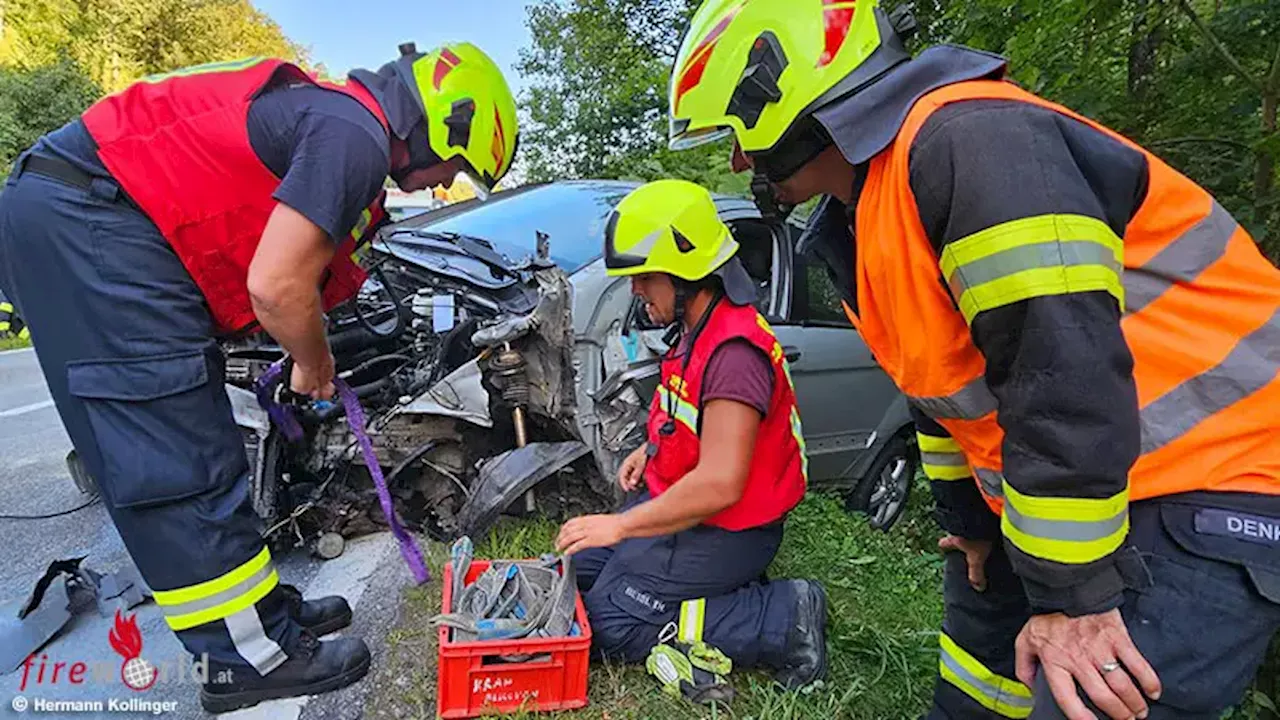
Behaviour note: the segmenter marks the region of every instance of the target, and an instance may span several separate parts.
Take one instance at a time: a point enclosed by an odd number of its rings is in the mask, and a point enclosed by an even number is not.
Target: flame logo
[[[117,609],[114,622],[114,627],[109,633],[108,640],[112,648],[125,659],[121,667],[121,680],[128,687],[136,691],[145,690],[153,686],[158,678],[158,669],[140,656],[143,645],[143,640],[136,623],[136,615],[123,616]]]
[[[126,618],[117,610],[114,622],[114,627],[109,633],[109,642],[112,648],[127,661],[139,656],[143,645],[142,636],[137,628],[135,615],[131,615]]]

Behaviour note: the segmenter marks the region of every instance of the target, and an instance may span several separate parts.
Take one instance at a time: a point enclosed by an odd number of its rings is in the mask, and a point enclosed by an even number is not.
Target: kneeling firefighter
[[[261,328],[293,357],[292,390],[321,399],[333,396],[334,360],[327,344],[323,312],[355,295],[366,276],[352,256],[383,219],[383,184],[388,175],[407,192],[450,182],[460,171],[490,189],[512,165],[517,133],[514,100],[498,68],[480,49],[462,42],[420,54],[411,43],[377,72],[356,69],[345,81],[324,81],[283,60],[258,58],[194,67],[143,80],[94,104],[80,118],[45,136],[19,158],[0,198],[0,287],[23,313],[59,414],[80,458],[99,486],[115,525],[172,630],[191,654],[208,656],[209,678],[232,678],[201,687],[202,705],[220,713],[267,699],[329,691],[358,681],[370,668],[369,650],[360,638],[316,639],[351,622],[351,610],[341,597],[304,602],[297,591],[280,583],[253,506],[246,454],[224,389],[223,360],[214,338]]]
[[[633,662],[643,661],[670,624],[682,643],[705,642],[723,651],[737,667],[772,667],[781,683],[793,687],[811,683],[825,673],[826,595],[820,584],[806,580],[764,582],[764,574],[782,541],[784,517],[803,499],[807,481],[803,439],[794,393],[783,352],[768,323],[754,308],[754,286],[736,255],[738,247],[705,188],[683,181],[662,179],[636,189],[618,204],[607,224],[605,258],[608,275],[631,277],[633,294],[643,299],[648,316],[657,324],[672,324],[672,347],[661,364],[661,382],[652,401],[647,428],[648,443],[630,454],[620,469],[619,482],[627,493],[646,485],[621,513],[580,517],[564,523],[556,547],[572,555],[599,653]]]
[[[907,14],[887,15],[875,0],[839,4],[814,0],[710,0],[699,9],[677,58],[671,85],[672,145],[685,146],[729,134],[737,140],[739,168],[754,167],[754,189],[762,209],[782,216],[790,206],[823,194],[808,237],[837,280],[850,321],[916,410],[922,459],[939,505],[948,556],[944,585],[945,613],[932,718],[1026,717],[1213,718],[1242,697],[1280,624],[1280,371],[1280,275],[1237,221],[1203,189],[1127,138],[1007,82],[1004,58],[955,46],[933,47],[912,58],[899,35],[913,27]]]

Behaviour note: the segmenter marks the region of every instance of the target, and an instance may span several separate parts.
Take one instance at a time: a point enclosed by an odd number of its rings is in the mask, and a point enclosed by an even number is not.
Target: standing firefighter
[[[676,60],[670,98],[673,147],[732,135],[739,168],[754,168],[753,189],[764,212],[782,215],[794,204],[825,194],[810,232],[843,292],[846,313],[917,412],[922,458],[934,489],[949,555],[944,576],[945,612],[933,717],[1212,717],[1241,698],[1280,623],[1280,294],[1280,275],[1236,221],[1209,194],[1147,151],[1103,126],[1007,83],[1003,58],[948,45],[909,56],[898,33],[912,25],[906,14],[887,15],[875,0],[710,0],[699,9]]]
[[[825,671],[826,594],[818,583],[807,580],[760,582],[780,545],[785,517],[803,498],[807,481],[803,439],[793,388],[782,349],[767,322],[754,308],[754,285],[736,256],[738,244],[718,216],[708,191],[686,181],[662,180],[637,188],[616,207],[606,229],[605,261],[610,275],[632,277],[632,292],[644,300],[646,312],[655,323],[671,325],[677,339],[661,365],[661,381],[649,412],[647,442],[624,461],[618,480],[626,492],[645,485],[637,500],[621,513],[575,518],[562,527],[556,547],[572,554],[598,651],[633,663],[644,660],[669,625],[681,643],[705,642],[724,652],[736,667],[769,667],[782,684],[795,688],[820,679]]]
[[[228,669],[234,681],[202,688],[203,707],[216,713],[274,698],[323,692],[354,683],[369,670],[369,650],[357,637],[318,642],[317,637],[349,624],[352,611],[340,597],[308,602],[280,583],[251,502],[248,464],[223,386],[223,364],[214,337],[260,328],[274,337],[293,358],[292,390],[321,399],[333,395],[334,361],[327,346],[322,313],[355,294],[365,277],[351,256],[382,219],[382,186],[388,174],[407,192],[450,181],[461,171],[490,188],[510,169],[517,133],[512,95],[495,64],[480,50],[463,42],[420,55],[410,43],[378,73],[356,69],[344,83],[321,80],[284,61],[259,58],[195,67],[143,80],[95,104],[80,118],[43,138],[18,160],[0,200],[0,285],[30,323],[34,345],[61,418],[88,471],[96,478],[117,528],[171,627],[192,655],[208,654],[211,678]]]

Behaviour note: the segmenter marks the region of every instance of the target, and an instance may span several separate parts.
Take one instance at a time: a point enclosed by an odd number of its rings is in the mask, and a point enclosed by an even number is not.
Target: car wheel
[[[915,454],[904,436],[898,434],[887,442],[871,465],[867,474],[860,479],[857,485],[846,501],[846,509],[851,512],[860,512],[866,515],[871,526],[879,530],[888,531],[902,515],[907,505],[918,462]]]

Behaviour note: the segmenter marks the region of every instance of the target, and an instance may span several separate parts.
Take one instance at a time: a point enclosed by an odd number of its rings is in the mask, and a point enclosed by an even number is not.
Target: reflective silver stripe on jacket
[[[1265,324],[1240,340],[1227,356],[1216,366],[1183,382],[1141,410],[1142,454],[1158,450],[1191,430],[1202,421],[1259,391],[1275,379],[1280,369],[1280,309]]]
[[[1225,254],[1228,243],[1238,227],[1233,217],[1218,202],[1214,201],[1209,215],[1183,233],[1141,267],[1126,269],[1123,276],[1125,292],[1125,314],[1138,313],[1175,284],[1192,282]]]
[[[1003,489],[1004,477],[1001,472],[986,468],[974,468],[974,472],[978,479],[981,486],[985,493],[992,497],[1003,498]]]
[[[997,409],[997,401],[986,384],[985,377],[980,376],[964,387],[948,396],[928,397],[910,397],[911,402],[920,410],[935,419],[958,419],[971,420],[978,419]]]

